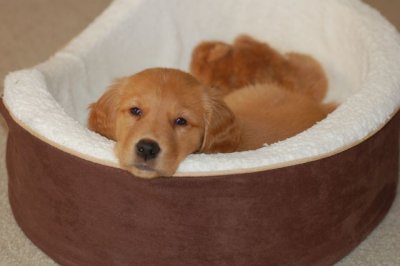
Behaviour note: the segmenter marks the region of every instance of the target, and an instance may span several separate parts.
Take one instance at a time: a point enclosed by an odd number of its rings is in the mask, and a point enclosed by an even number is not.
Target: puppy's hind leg
[[[315,59],[310,56],[302,54],[293,53],[286,54],[288,62],[287,67],[287,78],[288,80],[292,79],[293,90],[310,96],[318,102],[322,101],[326,94],[328,86],[328,81],[325,73],[322,67]]]

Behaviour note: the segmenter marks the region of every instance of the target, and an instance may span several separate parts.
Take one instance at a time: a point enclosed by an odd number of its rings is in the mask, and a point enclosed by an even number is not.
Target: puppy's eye
[[[132,107],[131,109],[130,107],[130,113],[135,116],[141,116],[142,114],[142,110],[140,108],[136,107]]]
[[[175,120],[175,124],[179,126],[183,126],[187,125],[187,120],[181,117],[180,117]]]

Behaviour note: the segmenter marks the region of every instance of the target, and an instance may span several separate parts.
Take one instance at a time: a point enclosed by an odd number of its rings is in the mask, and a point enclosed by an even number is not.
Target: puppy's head
[[[238,145],[238,132],[236,122],[232,113],[219,97],[213,94],[212,90],[202,85],[190,75],[178,70],[156,68],[143,71],[130,77],[118,80],[97,102],[91,105],[91,111],[89,119],[89,127],[93,130],[116,141],[115,151],[121,166],[137,176],[147,178],[173,175],[182,160],[188,155],[195,152],[233,151]]]

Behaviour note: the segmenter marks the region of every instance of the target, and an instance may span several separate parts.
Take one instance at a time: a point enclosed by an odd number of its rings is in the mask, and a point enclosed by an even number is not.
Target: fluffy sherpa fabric
[[[189,156],[180,166],[178,171],[183,173],[241,169],[268,166],[325,155],[337,151],[362,140],[376,131],[399,109],[400,102],[400,38],[395,29],[374,10],[357,0],[255,0],[221,1],[208,0],[200,1],[116,0],[101,16],[67,46],[46,62],[32,69],[19,71],[11,74],[6,78],[4,97],[5,103],[15,117],[35,133],[67,150],[111,164],[117,164],[112,149],[114,143],[86,129],[87,106],[98,98],[114,78],[134,73],[148,67],[158,66],[173,67],[187,70],[191,51],[198,42],[209,39],[217,39],[230,42],[239,33],[247,33],[283,51],[296,51],[311,54],[322,63],[328,74],[330,85],[328,99],[344,102],[336,111],[310,129],[292,138],[254,151],[226,154],[203,155],[199,154]]]

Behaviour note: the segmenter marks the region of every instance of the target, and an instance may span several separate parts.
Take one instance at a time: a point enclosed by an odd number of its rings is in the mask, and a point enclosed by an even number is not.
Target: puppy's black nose
[[[157,142],[147,139],[141,139],[136,145],[136,154],[140,157],[144,159],[145,161],[148,160],[154,159],[158,154],[160,152],[160,148]]]

